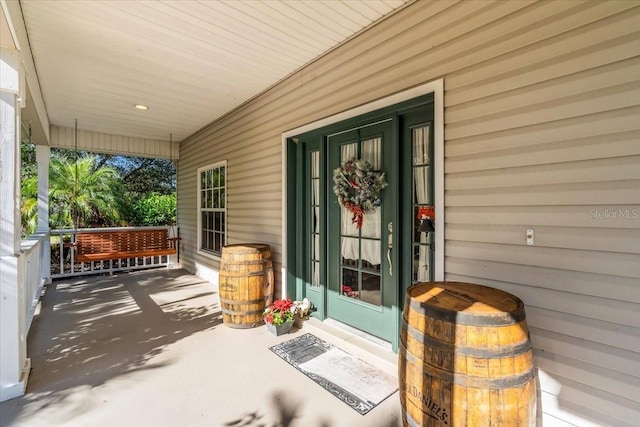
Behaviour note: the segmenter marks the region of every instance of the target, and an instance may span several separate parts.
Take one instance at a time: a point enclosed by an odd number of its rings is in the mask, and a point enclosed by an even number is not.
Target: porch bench
[[[172,255],[177,254],[177,247],[176,242],[181,238],[168,238],[168,229],[152,229],[148,230],[121,230],[93,232],[77,232],[76,237],[76,242],[70,245],[75,249],[75,259],[80,262],[102,261],[122,259],[153,256]]]

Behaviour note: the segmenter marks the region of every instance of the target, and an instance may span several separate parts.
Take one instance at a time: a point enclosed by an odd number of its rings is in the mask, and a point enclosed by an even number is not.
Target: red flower
[[[285,299],[283,300],[276,300],[272,305],[272,309],[282,311],[287,311],[292,307],[293,303],[290,299]]]
[[[285,299],[283,300],[276,300],[265,310],[264,314],[264,318],[265,322],[275,325],[279,325],[285,322],[294,320],[294,312],[290,310],[293,308],[293,302],[289,299]]]
[[[265,315],[264,320],[268,323],[272,324],[273,322],[273,315],[270,313]]]
[[[359,295],[359,293],[358,291],[354,291],[350,286],[344,285],[342,287],[342,294],[352,298],[358,299]]]

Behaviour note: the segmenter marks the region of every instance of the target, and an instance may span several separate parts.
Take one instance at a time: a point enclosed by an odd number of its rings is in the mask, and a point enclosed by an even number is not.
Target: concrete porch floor
[[[107,276],[76,278],[53,282],[46,290],[40,312],[34,319],[29,338],[29,355],[33,362],[26,395],[0,404],[0,427],[77,426],[107,426],[316,427],[392,427],[401,425],[398,391],[366,415],[362,416],[272,353],[268,347],[303,333],[310,332],[393,375],[397,376],[395,354],[361,338],[312,319],[288,335],[273,337],[264,326],[251,329],[231,329],[222,323],[218,291],[213,285],[182,270],[155,269]]]

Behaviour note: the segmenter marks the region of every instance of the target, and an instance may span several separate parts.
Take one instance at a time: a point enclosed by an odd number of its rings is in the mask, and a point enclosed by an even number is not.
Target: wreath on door
[[[373,210],[381,204],[380,193],[387,185],[384,172],[376,171],[368,161],[359,159],[351,159],[342,163],[340,167],[336,168],[333,173],[333,178],[334,184],[333,190],[337,197],[338,203],[349,211],[352,215],[352,223],[356,225],[357,229],[361,229],[365,213]]]

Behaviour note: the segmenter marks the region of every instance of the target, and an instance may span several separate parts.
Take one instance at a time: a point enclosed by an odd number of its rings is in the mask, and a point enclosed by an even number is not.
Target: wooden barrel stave
[[[242,329],[255,327],[263,324],[263,313],[266,307],[272,303],[274,276],[269,245],[261,244],[241,244],[224,246],[222,253],[219,280],[220,297],[224,324],[232,328]]]
[[[408,290],[404,308],[399,353],[400,393],[404,424],[408,426],[533,426],[535,422],[535,373],[523,305],[517,298],[501,291],[475,285],[435,282],[422,285],[420,298],[413,298]],[[458,314],[460,310],[466,310],[462,316]],[[503,313],[496,306],[505,308]]]

